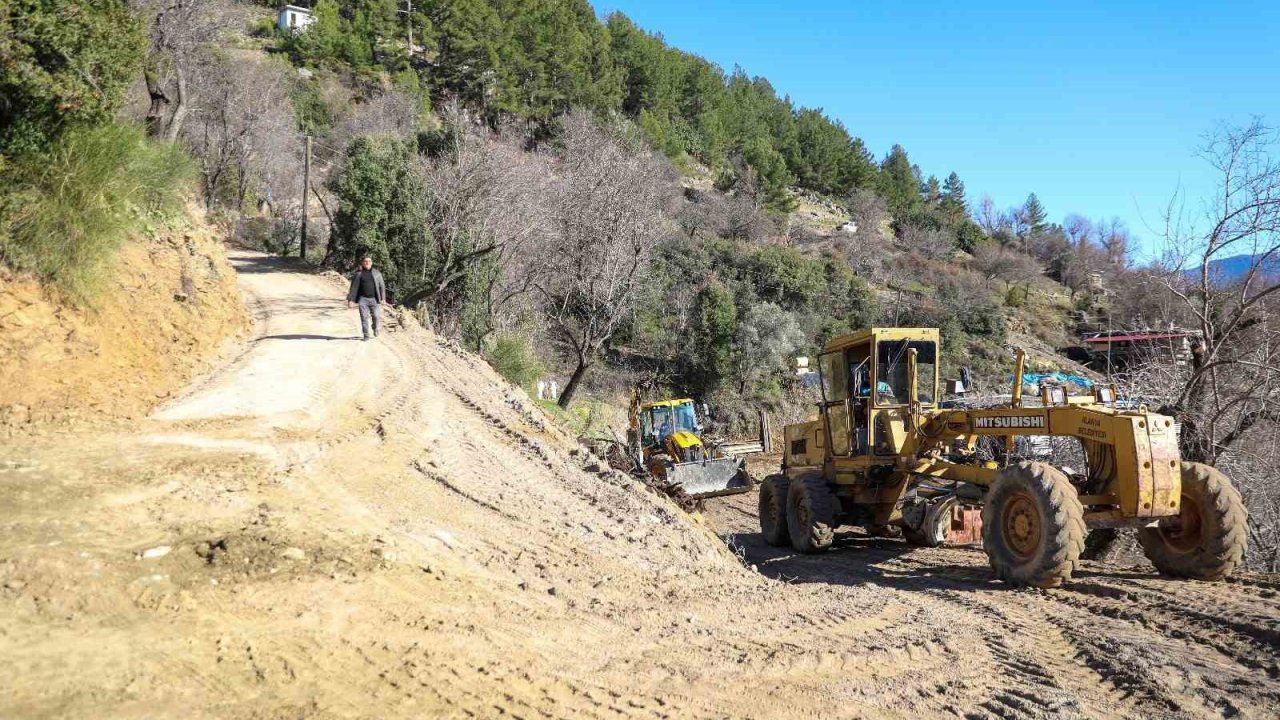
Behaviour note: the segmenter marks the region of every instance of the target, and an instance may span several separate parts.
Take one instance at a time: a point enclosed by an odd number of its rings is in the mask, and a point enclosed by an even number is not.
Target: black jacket
[[[380,272],[375,268],[371,270],[375,285],[378,303],[386,303],[386,293],[384,279]],[[359,284],[359,277],[361,270],[357,270],[352,277],[347,299],[350,303],[358,300]]]

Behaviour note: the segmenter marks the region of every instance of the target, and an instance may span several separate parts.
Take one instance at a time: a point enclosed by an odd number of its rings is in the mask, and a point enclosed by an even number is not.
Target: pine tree
[[[1047,227],[1046,222],[1047,214],[1043,206],[1034,192],[1028,196],[1023,208],[1023,218],[1028,231],[1032,233],[1043,232]]]
[[[879,171],[873,155],[866,147],[861,138],[853,138],[850,144],[849,151],[842,160],[840,174],[838,182],[841,193],[847,194],[859,189],[868,189],[874,187],[878,179]]]
[[[300,60],[310,63],[317,64],[337,59],[342,35],[342,31],[337,0],[319,0],[312,10],[312,21],[305,32],[297,34],[293,42],[293,49],[296,54],[295,61]]]
[[[965,196],[965,187],[963,182],[955,172],[951,172],[946,179],[943,186],[943,200],[952,205],[962,208],[967,208],[967,202]]]
[[[497,48],[499,60],[511,82],[503,86],[502,109],[517,115],[547,123],[576,105],[599,109],[615,106],[621,89],[621,78],[616,70],[606,30],[596,18],[585,0],[496,0],[495,5],[502,20],[503,39]]]
[[[442,95],[452,95],[472,106],[490,110],[490,96],[509,97],[507,78],[503,77],[499,61],[498,48],[503,37],[501,20],[490,4],[484,0],[450,0],[436,3],[427,11],[436,35],[437,54],[432,81],[435,90]]]
[[[964,184],[955,172],[951,172],[944,182],[940,206],[947,219],[951,224],[959,226],[969,220],[967,202],[965,198],[965,189]]]
[[[923,186],[922,193],[924,198],[928,204],[933,205],[939,203],[942,198],[942,190],[941,185],[936,176],[931,175]]]
[[[888,201],[891,212],[898,218],[905,217],[920,204],[920,182],[917,175],[918,170],[912,165],[904,148],[895,144],[881,164],[881,192]]]

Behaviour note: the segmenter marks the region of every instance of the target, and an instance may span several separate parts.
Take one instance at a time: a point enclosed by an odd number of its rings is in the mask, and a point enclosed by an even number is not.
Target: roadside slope
[[[360,342],[355,312],[343,309],[341,281],[300,271],[288,261],[237,250],[231,257],[255,321],[254,338],[232,362],[147,418],[107,431],[72,432],[0,445],[0,715],[27,717],[495,717],[917,717],[922,713],[986,716],[1149,717],[1269,716],[1277,706],[1277,582],[1256,576],[1230,586],[1177,585],[1178,592],[1205,599],[1184,611],[1167,582],[1139,577],[1134,588],[1090,577],[1076,593],[1008,592],[993,583],[976,552],[922,552],[847,536],[832,557],[800,558],[759,547],[747,495],[718,505],[710,518],[762,572],[749,570],[711,530],[583,453],[481,361],[419,328],[394,324],[380,341]],[[1128,617],[1126,596],[1141,598],[1152,619]]]
[[[725,633],[726,612],[743,603],[763,607],[770,582],[744,569],[717,538],[627,478],[597,467],[480,361],[416,327],[367,343],[354,340],[355,314],[342,308],[340,284],[259,254],[237,251],[231,256],[256,322],[255,338],[235,361],[150,417],[111,433],[85,431],[3,446],[0,628],[4,714],[28,716],[107,714],[123,716],[254,716],[296,713],[347,716],[520,713],[559,716],[752,714],[778,687],[739,674],[745,657],[762,666],[777,649],[767,638],[795,621],[768,613],[765,624]]]
[[[0,268],[0,434],[26,432],[43,425],[144,416],[151,408],[185,387],[197,373],[207,370],[228,340],[246,330],[236,279],[227,262],[225,248],[213,229],[201,220],[201,210],[190,209],[185,227],[164,231],[152,238],[134,238],[123,244],[99,293],[88,307],[64,303],[34,279],[9,275]]]

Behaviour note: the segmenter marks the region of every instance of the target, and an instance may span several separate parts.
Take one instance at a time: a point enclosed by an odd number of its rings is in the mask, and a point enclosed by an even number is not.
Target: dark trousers
[[[377,337],[381,323],[381,308],[376,298],[360,297],[358,301],[362,332],[365,339],[370,338],[370,320],[372,317],[372,334]]]

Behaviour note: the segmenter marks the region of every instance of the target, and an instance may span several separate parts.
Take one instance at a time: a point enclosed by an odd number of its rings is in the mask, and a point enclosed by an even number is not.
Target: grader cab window
[[[917,354],[918,395],[921,403],[933,404],[936,376],[936,344],[930,341],[901,341],[882,341],[878,343],[877,364],[876,401],[877,406],[889,406],[907,404],[910,394],[910,381],[908,373],[908,350],[915,349]]]
[[[831,402],[843,400],[849,397],[843,353],[833,352],[819,356],[821,378],[825,400]]]

